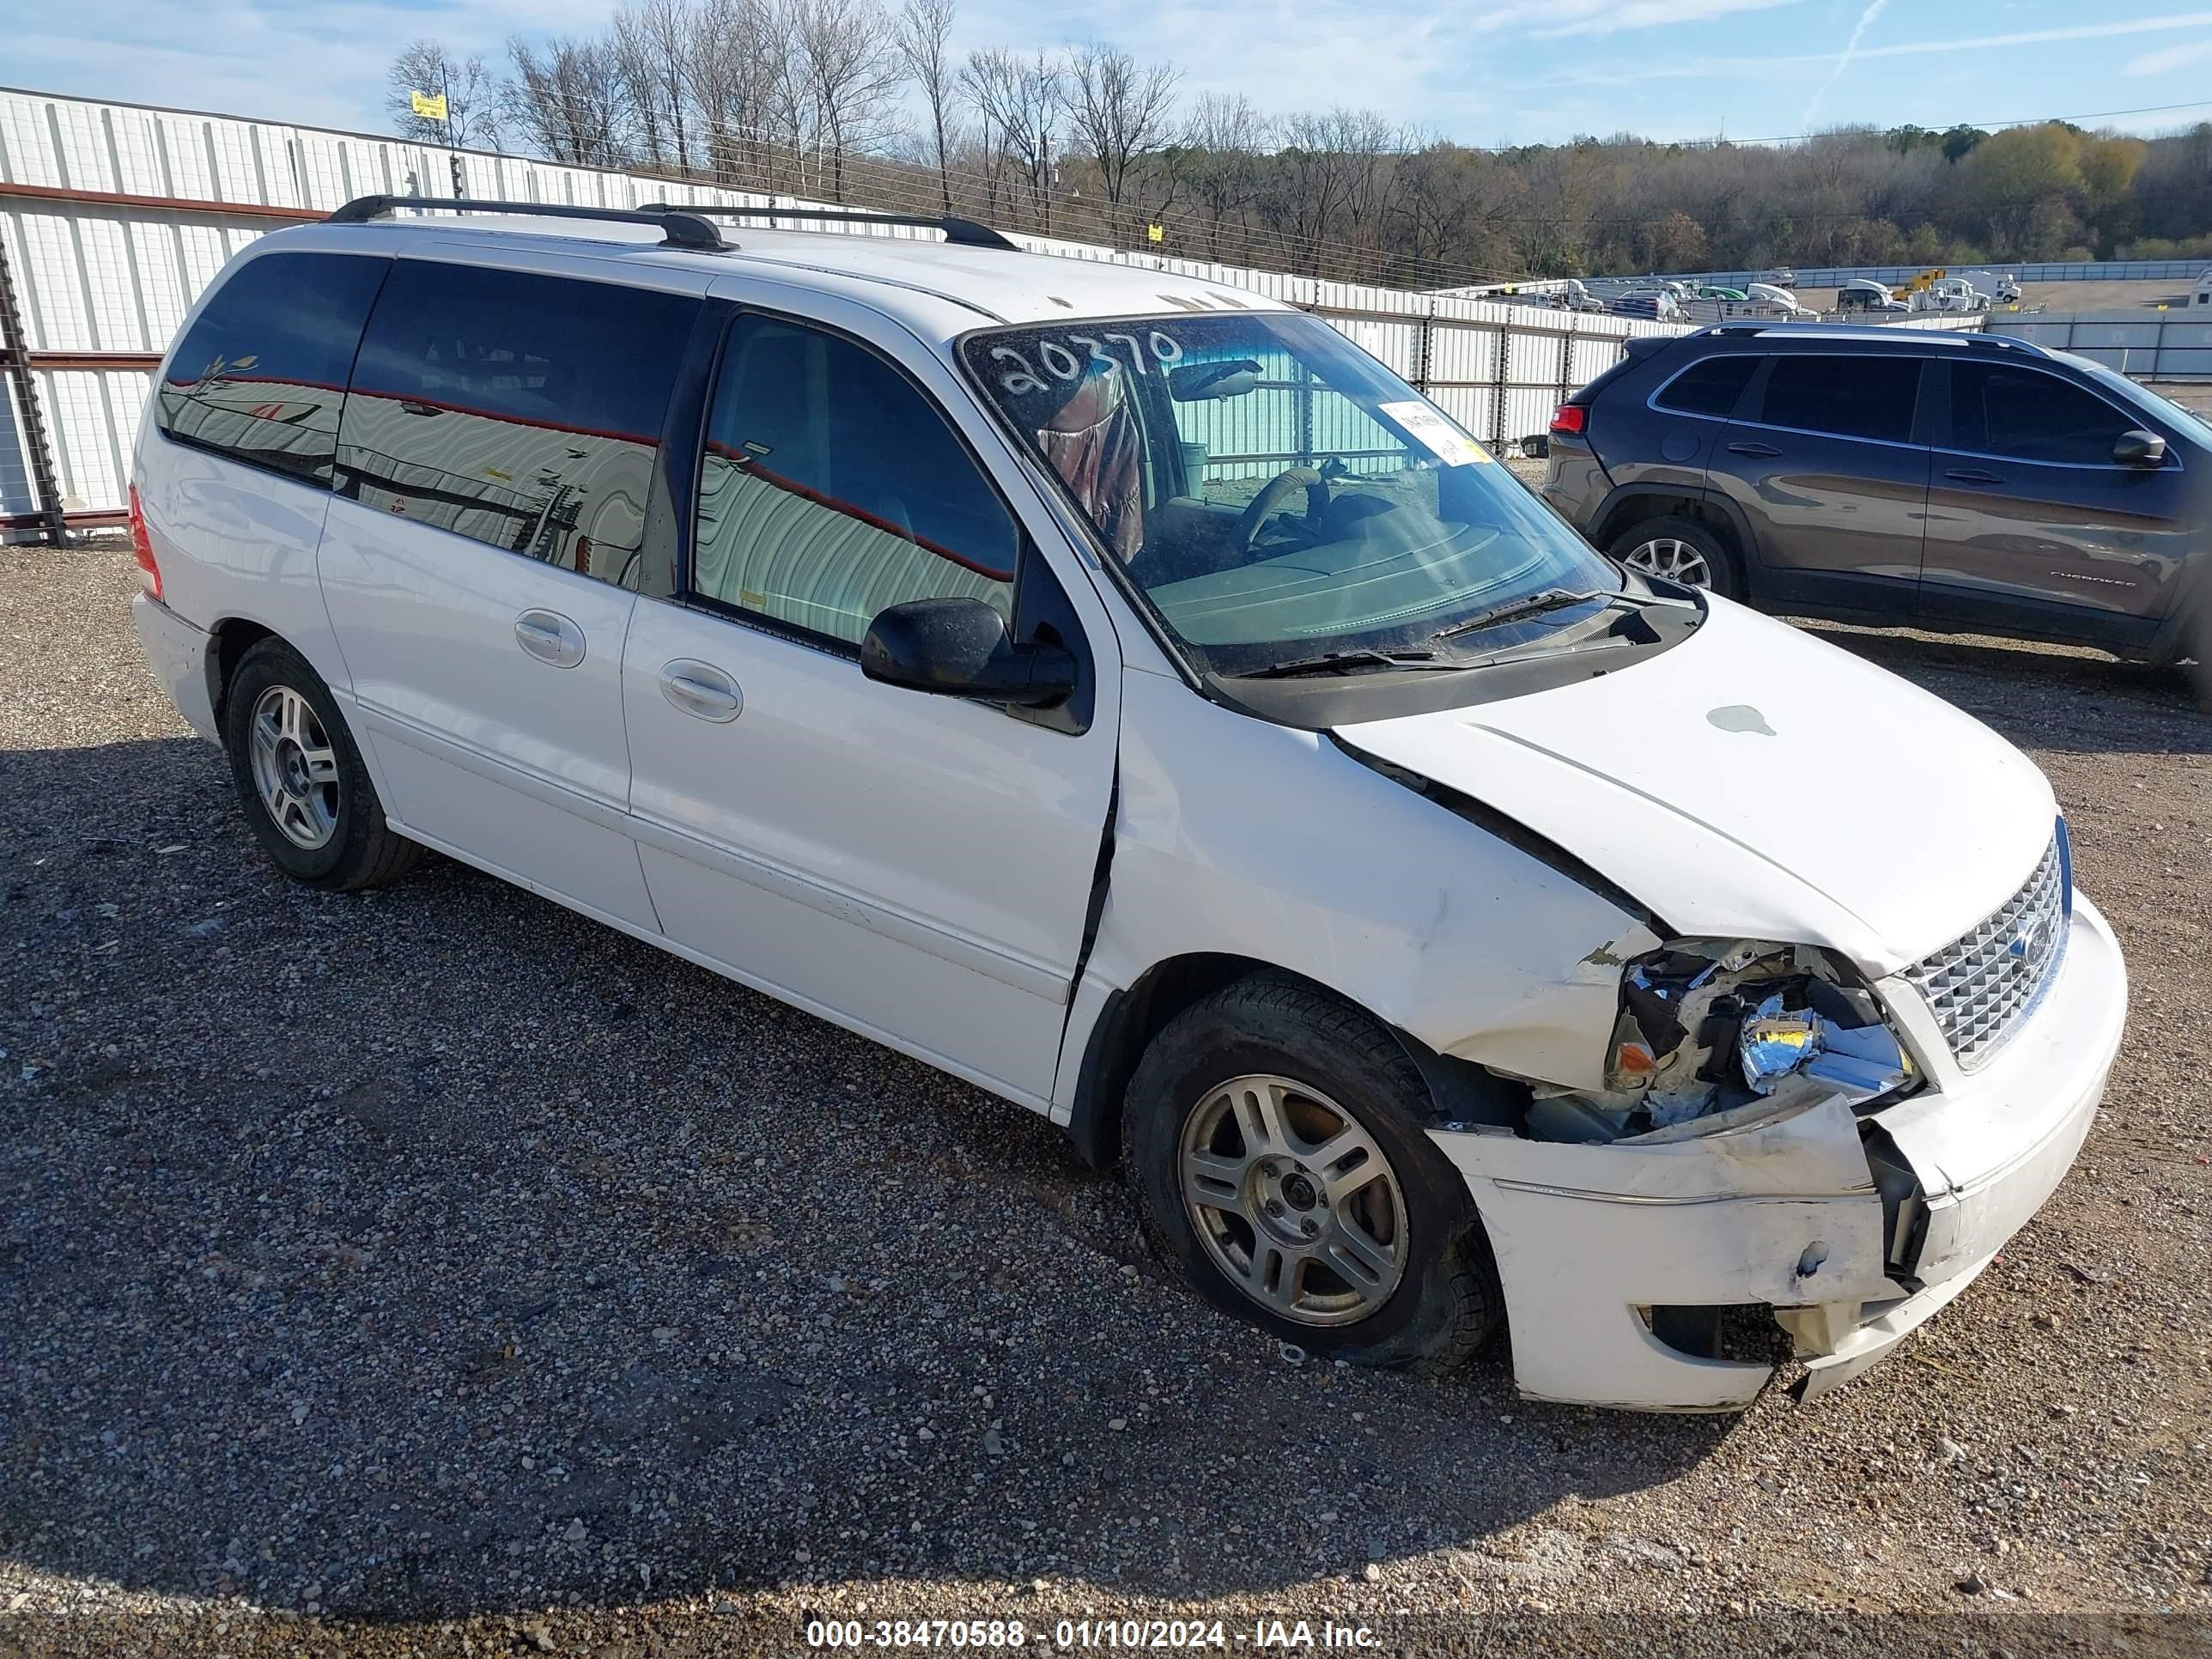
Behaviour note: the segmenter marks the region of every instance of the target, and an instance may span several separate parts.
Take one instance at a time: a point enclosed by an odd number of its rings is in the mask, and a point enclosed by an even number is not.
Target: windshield
[[[1243,313],[1040,325],[977,332],[960,346],[967,373],[1066,489],[1170,630],[1202,668],[1232,676],[1345,653],[1449,656],[1523,642],[1588,617],[1562,599],[1619,592],[1619,574],[1434,405],[1325,324],[1297,313]]]

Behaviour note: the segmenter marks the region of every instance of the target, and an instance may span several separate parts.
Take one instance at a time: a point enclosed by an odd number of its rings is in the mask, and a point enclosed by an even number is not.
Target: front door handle
[[[1773,447],[1756,442],[1739,442],[1727,445],[1729,453],[1746,457],[1765,459],[1778,458],[1781,452]]]
[[[658,679],[663,696],[676,708],[690,715],[714,723],[726,723],[736,719],[743,710],[742,695],[735,681],[721,670],[694,659],[678,659],[665,664]]]
[[[573,620],[551,611],[535,608],[522,612],[514,622],[514,635],[522,650],[534,658],[558,668],[571,668],[584,661],[587,645],[581,629]]]
[[[2003,482],[2002,476],[1986,470],[1972,468],[1946,470],[1944,476],[1948,479],[1962,483],[1984,484],[1998,483]]]

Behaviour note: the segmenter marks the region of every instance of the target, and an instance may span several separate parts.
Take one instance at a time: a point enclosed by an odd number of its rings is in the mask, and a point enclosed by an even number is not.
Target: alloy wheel
[[[1632,569],[1688,586],[1710,588],[1713,586],[1713,574],[1705,554],[1692,544],[1675,538],[1656,538],[1640,544],[1624,555],[1622,562]]]
[[[295,845],[310,851],[325,846],[336,830],[339,809],[339,773],[336,753],[313,709],[305,698],[289,686],[276,685],[264,691],[254,705],[250,721],[252,771],[261,803],[279,830]]]
[[[1208,1257],[1253,1303],[1291,1322],[1322,1327],[1354,1322],[1378,1312],[1398,1288],[1408,1258],[1405,1202],[1399,1182],[1381,1146],[1348,1111],[1309,1086],[1279,1076],[1247,1075],[1218,1085],[1188,1115],[1181,1144],[1179,1183],[1187,1211]]]

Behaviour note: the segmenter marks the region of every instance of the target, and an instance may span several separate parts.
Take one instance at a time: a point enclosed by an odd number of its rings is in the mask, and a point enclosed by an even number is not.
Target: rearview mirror
[[[1244,395],[1256,389],[1262,366],[1253,360],[1225,360],[1180,366],[1170,371],[1167,378],[1170,398],[1178,402],[1214,400]]]
[[[927,693],[1021,707],[1044,707],[1066,699],[1077,688],[1077,664],[1072,653],[1056,645],[1012,642],[999,613],[979,598],[918,599],[892,605],[875,617],[860,646],[860,663],[865,677],[882,683]]]
[[[2162,465],[2166,450],[2166,440],[2146,430],[2134,429],[2122,434],[2115,443],[2112,453],[2114,462],[2122,466],[2151,468]]]

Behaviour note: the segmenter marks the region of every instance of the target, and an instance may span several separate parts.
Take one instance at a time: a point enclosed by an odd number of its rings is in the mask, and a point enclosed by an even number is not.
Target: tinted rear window
[[[340,438],[340,491],[380,509],[609,580],[635,582],[655,454],[678,367],[700,303],[694,296],[489,268],[404,259],[396,264],[363,337]]]
[[[1723,417],[1731,413],[1760,360],[1754,355],[1741,353],[1709,357],[1682,372],[1660,392],[1654,400],[1656,406],[1674,411]]]
[[[324,252],[270,252],[240,266],[214,294],[173,352],[155,396],[155,421],[170,437],[240,462],[326,487],[331,483],[340,408],[365,319],[391,262],[384,258]]]
[[[1920,358],[1878,355],[1826,356],[1791,353],[1775,357],[1764,394],[1761,419],[1765,424],[1850,437],[1902,442],[1910,439],[1921,366]]]

